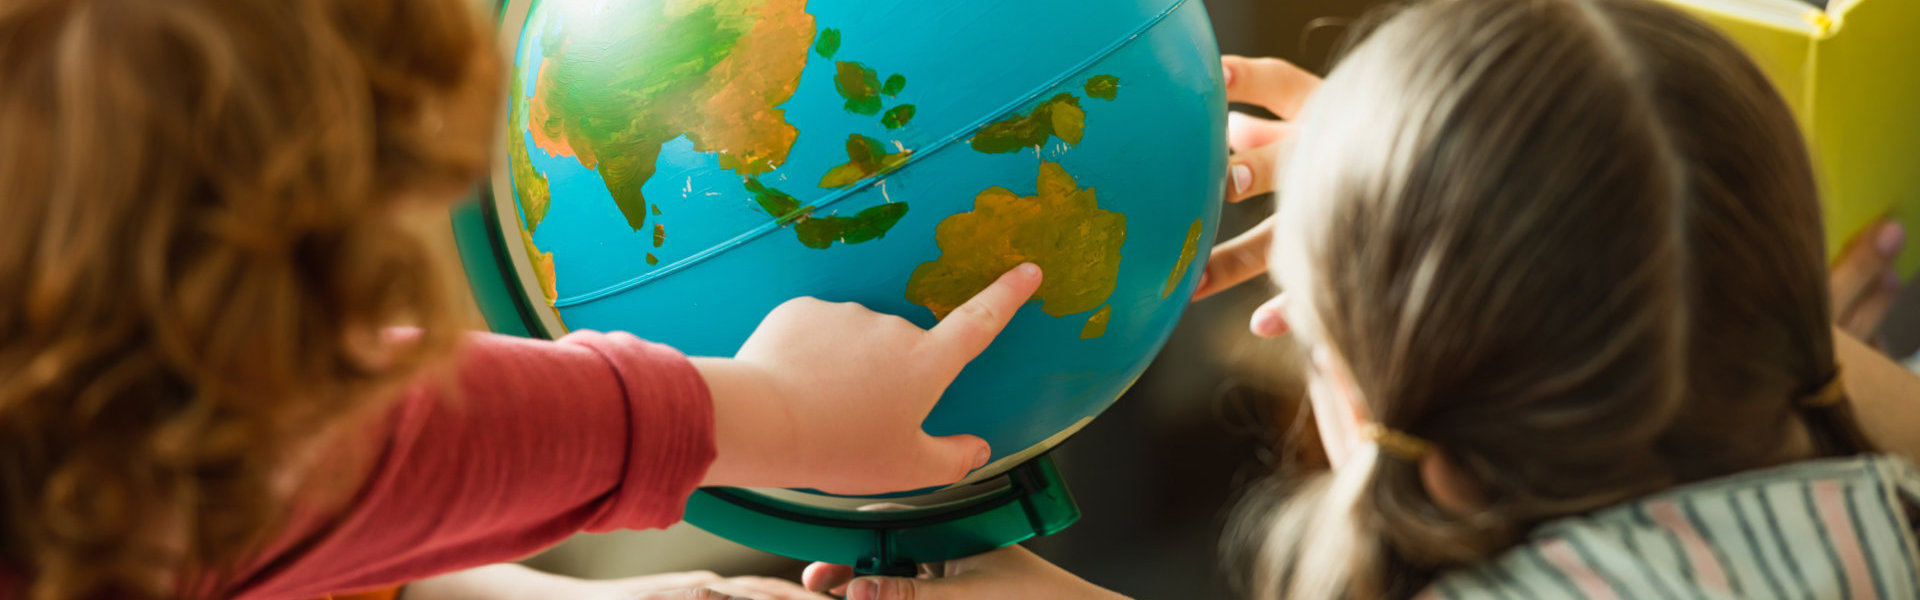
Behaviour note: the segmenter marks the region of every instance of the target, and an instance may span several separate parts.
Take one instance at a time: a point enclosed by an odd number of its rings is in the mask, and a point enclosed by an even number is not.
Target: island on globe
[[[837,0],[519,0],[505,10],[513,47],[505,168],[495,179],[489,209],[528,332],[557,337],[572,329],[624,330],[696,355],[732,355],[772,307],[798,295],[857,302],[929,327],[1006,270],[1028,260],[1043,267],[1046,281],[997,343],[961,375],[924,425],[931,434],[976,433],[993,444],[996,461],[978,474],[995,474],[1056,444],[1109,406],[1143,371],[1185,307],[1214,234],[1225,172],[1224,103],[1217,51],[1200,0],[971,0],[960,2]]]

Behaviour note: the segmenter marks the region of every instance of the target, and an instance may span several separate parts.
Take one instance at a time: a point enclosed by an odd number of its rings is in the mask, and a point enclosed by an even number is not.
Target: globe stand
[[[1078,520],[1081,513],[1049,456],[1043,455],[1004,474],[957,490],[962,497],[926,506],[880,511],[867,511],[825,507],[748,490],[714,488],[698,491],[689,501],[685,515],[686,521],[704,530],[751,547],[800,560],[854,566],[857,575],[916,576],[920,565],[967,557],[1061,531]]]

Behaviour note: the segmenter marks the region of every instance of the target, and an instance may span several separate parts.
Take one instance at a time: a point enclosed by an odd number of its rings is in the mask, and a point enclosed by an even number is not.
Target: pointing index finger
[[[956,356],[958,363],[963,364],[978,356],[1006,326],[1020,307],[1028,301],[1037,290],[1042,280],[1042,273],[1038,266],[1031,263],[1025,263],[1004,274],[984,290],[956,309],[930,331],[932,337]]]

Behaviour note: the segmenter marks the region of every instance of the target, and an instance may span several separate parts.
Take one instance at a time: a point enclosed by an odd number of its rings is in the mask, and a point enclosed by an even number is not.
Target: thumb
[[[942,437],[922,436],[922,448],[918,455],[920,459],[913,472],[930,475],[938,474],[939,478],[928,483],[934,485],[944,485],[953,483],[965,478],[967,474],[986,465],[991,456],[990,445],[983,439],[973,435],[954,435]]]
[[[1023,263],[1005,274],[984,290],[953,311],[930,331],[930,336],[948,352],[943,358],[951,358],[954,373],[982,352],[1006,326],[1020,307],[1028,301],[1041,285],[1042,274],[1038,266],[1031,263]]]

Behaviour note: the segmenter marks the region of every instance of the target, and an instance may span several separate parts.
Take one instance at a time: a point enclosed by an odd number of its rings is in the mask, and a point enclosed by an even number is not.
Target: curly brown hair
[[[30,583],[13,593],[38,599],[181,596],[258,546],[281,525],[289,499],[302,485],[300,459],[323,434],[391,403],[401,386],[450,353],[459,338],[444,270],[402,217],[443,208],[487,169],[500,86],[499,60],[485,21],[469,0],[6,0],[0,11],[0,287],[10,294],[0,305],[0,555]],[[392,325],[417,325],[420,335],[395,343],[382,336]]]

